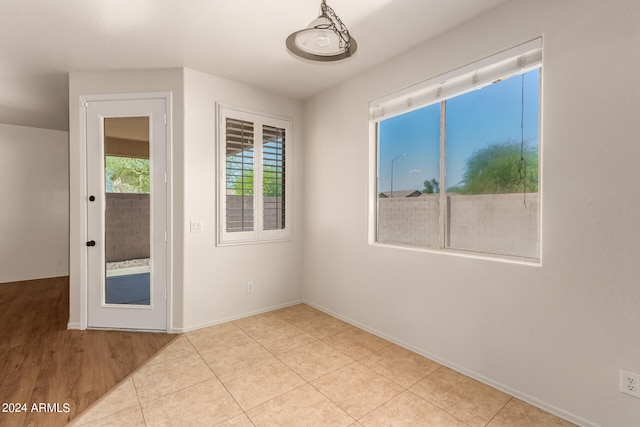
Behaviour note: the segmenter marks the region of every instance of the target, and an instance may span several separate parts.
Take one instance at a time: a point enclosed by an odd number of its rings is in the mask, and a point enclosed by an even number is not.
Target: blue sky
[[[522,76],[515,76],[481,89],[447,100],[446,138],[447,144],[446,171],[446,187],[456,186],[462,179],[466,160],[477,150],[495,143],[521,140]],[[389,191],[391,186],[391,160],[406,153],[394,162],[394,191],[405,190],[423,190],[423,181],[434,178],[439,180],[440,123],[440,104],[438,103],[380,122],[379,173],[379,191]],[[524,74],[524,137],[527,144],[538,145],[539,117],[539,92],[540,70],[536,69]]]

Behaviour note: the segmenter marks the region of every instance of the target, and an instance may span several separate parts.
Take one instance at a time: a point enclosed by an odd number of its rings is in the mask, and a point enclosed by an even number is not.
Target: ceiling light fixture
[[[357,48],[357,44],[354,38],[351,37],[347,28],[333,10],[333,9],[326,4],[326,0],[322,0],[320,16],[311,22],[307,28],[294,32],[287,38],[286,43],[287,49],[294,55],[303,59],[322,62],[337,61],[351,57],[355,52]]]

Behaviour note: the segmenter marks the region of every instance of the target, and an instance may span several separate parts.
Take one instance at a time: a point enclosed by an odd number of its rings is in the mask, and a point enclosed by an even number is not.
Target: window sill
[[[492,261],[536,267],[542,267],[541,259],[512,256],[496,254],[491,254],[453,249],[448,249],[430,248],[405,244],[397,244],[374,242],[369,244],[375,247],[405,250],[442,255],[459,257],[471,259]]]
[[[281,243],[294,241],[292,236],[286,236],[288,237],[265,239],[255,240],[249,240],[227,241],[219,241],[217,244],[218,247],[238,246],[243,245],[251,245],[273,243]]]

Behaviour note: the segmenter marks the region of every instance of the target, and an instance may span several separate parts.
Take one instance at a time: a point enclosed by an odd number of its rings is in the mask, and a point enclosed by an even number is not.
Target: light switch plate
[[[201,221],[191,221],[190,224],[190,232],[193,233],[199,233],[203,232],[203,222]]]

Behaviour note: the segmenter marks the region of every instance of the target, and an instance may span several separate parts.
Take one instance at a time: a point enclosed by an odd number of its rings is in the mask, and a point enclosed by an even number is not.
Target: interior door
[[[87,324],[89,328],[134,329],[141,330],[166,330],[167,250],[167,160],[166,99],[140,99],[136,100],[113,100],[89,101],[86,106],[87,158],[87,278]]]

